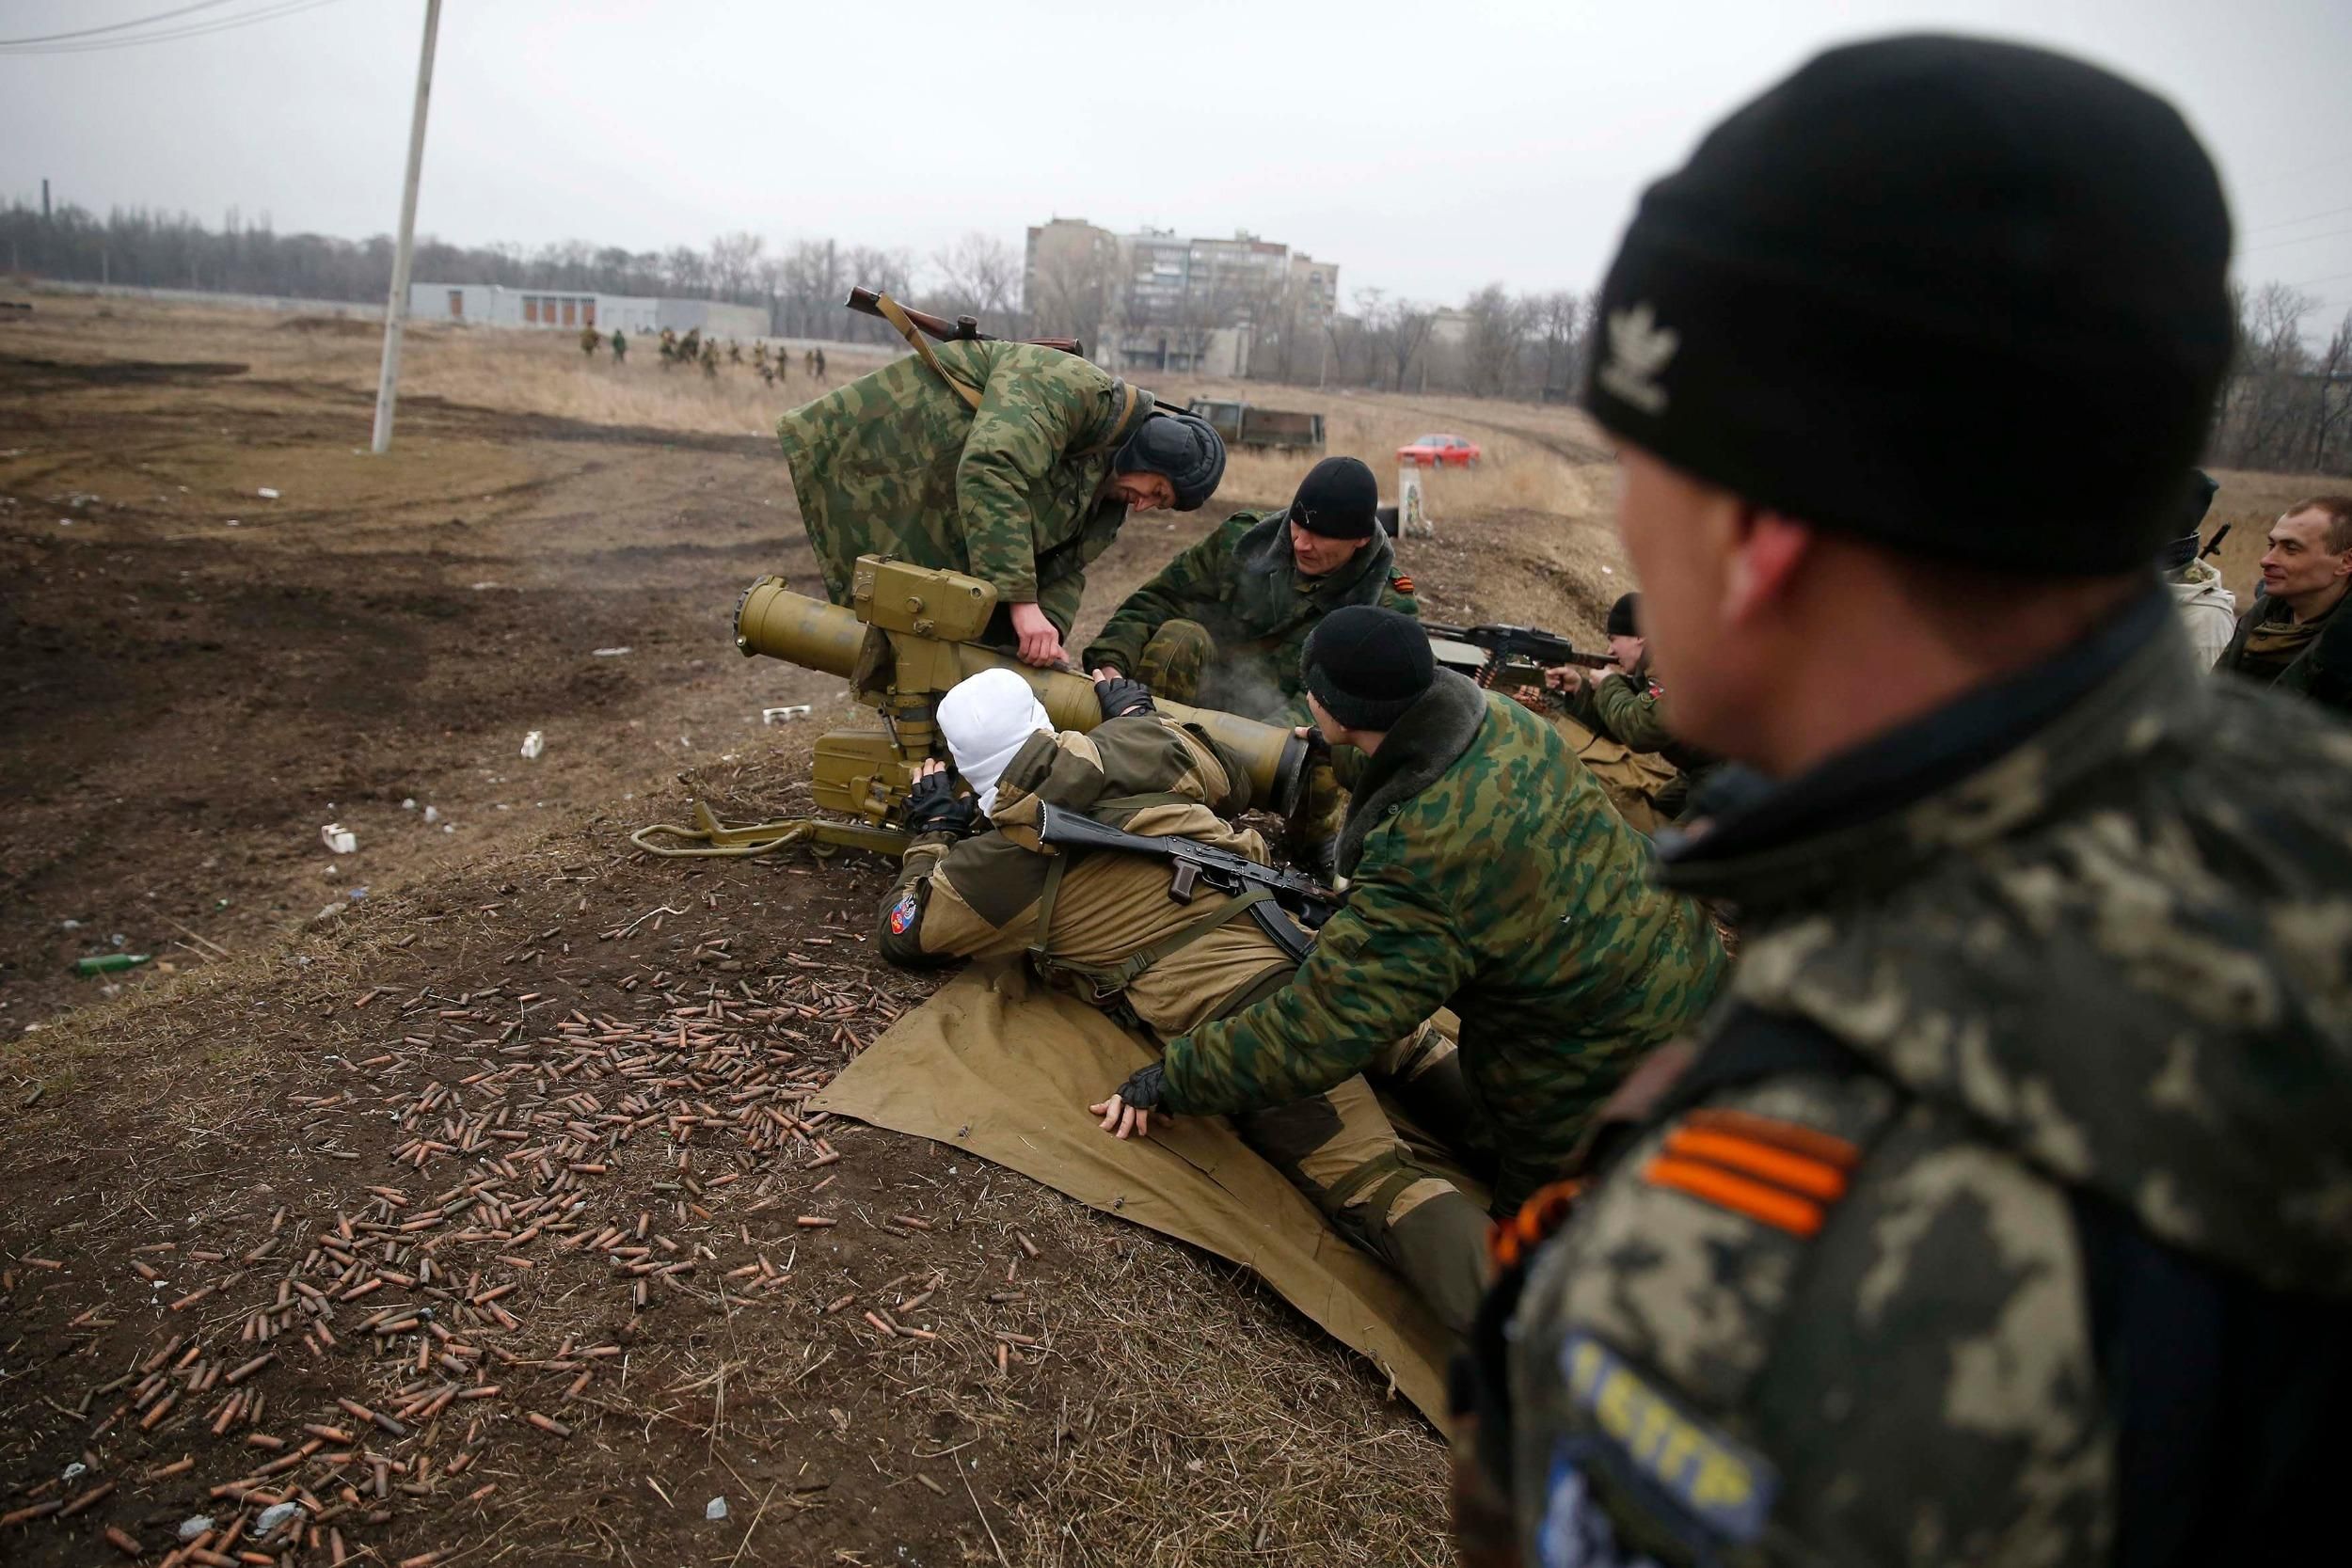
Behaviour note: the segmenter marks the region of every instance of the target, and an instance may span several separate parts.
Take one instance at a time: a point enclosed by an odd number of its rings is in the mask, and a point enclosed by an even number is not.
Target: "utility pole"
[[[42,201],[42,216],[45,225],[52,219],[50,180],[44,176],[41,182]]]
[[[373,451],[379,456],[388,451],[391,436],[401,346],[408,290],[416,211],[440,0],[426,0],[426,10],[398,233],[387,311],[384,347],[373,436]]]

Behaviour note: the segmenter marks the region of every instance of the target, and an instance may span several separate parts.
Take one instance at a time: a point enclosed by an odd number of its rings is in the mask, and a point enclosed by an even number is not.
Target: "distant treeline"
[[[1089,332],[1121,313],[1121,277],[1041,279],[1041,299],[1023,300],[1020,256],[988,236],[973,234],[920,262],[909,252],[811,239],[771,252],[761,236],[737,231],[707,246],[641,252],[569,240],[531,249],[514,244],[459,247],[427,236],[419,241],[412,274],[419,280],[723,300],[766,309],[773,335],[869,342],[891,341],[889,327],[841,308],[851,283],[880,288],[944,315],[977,314],[999,334]],[[1253,374],[1263,379],[1560,399],[1578,386],[1597,331],[1590,293],[1514,294],[1492,283],[1450,310],[1359,289],[1352,311],[1300,332],[1266,301],[1209,299],[1199,328],[1244,317],[1259,324]],[[233,208],[216,230],[187,214],[119,208],[103,218],[77,205],[59,206],[50,217],[21,200],[0,210],[0,253],[10,272],[69,280],[375,303],[389,293],[393,241],[276,232],[266,215],[248,222]],[[2322,345],[2306,336],[2320,301],[2274,282],[2238,291],[2238,363],[2221,400],[2207,459],[2217,466],[2352,474],[2352,311]]]
[[[530,249],[515,244],[462,247],[425,235],[418,240],[410,276],[419,280],[723,300],[769,309],[774,334],[857,341],[888,341],[888,326],[841,309],[852,281],[909,295],[914,264],[908,253],[814,240],[771,256],[757,235],[722,235],[707,250],[679,245],[665,252],[636,252],[571,240]],[[135,208],[114,210],[103,218],[78,205],[60,206],[45,220],[40,207],[19,201],[0,210],[0,256],[10,272],[68,280],[373,303],[389,295],[394,242],[388,234],[357,241],[312,233],[278,234],[266,215],[249,221],[232,208],[217,230],[188,215]],[[951,290],[917,296],[923,303],[965,308]]]

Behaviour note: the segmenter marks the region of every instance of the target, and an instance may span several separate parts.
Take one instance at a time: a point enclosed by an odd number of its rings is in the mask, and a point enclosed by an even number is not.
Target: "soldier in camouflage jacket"
[[[1134,675],[1166,697],[1292,727],[1311,722],[1300,683],[1301,657],[1307,637],[1325,615],[1348,605],[1369,604],[1417,615],[1410,579],[1397,572],[1391,540],[1377,523],[1377,483],[1367,466],[1351,456],[1324,459],[1302,482],[1290,507],[1269,514],[1239,513],[1175,559],[1124,601],[1084,655],[1085,665]]]
[[[1714,927],[1693,900],[1648,886],[1649,843],[1622,821],[1549,725],[1516,703],[1433,665],[1426,638],[1415,622],[1387,610],[1356,606],[1327,617],[1309,642],[1307,684],[1326,728],[1375,742],[1357,784],[1338,850],[1350,893],[1291,984],[1241,1011],[1170,1041],[1159,1080],[1135,1087],[1168,1112],[1217,1113],[1282,1102],[1343,1079],[1440,1006],[1461,1016],[1460,1055],[1474,1108],[1497,1156],[1496,1212],[1506,1212],[1565,1167],[1588,1116],[1632,1060],[1694,1024],[1723,982],[1729,966]]]
[[[1156,409],[1153,400],[1073,355],[1017,341],[944,342],[926,355],[894,362],[785,414],[777,424],[800,509],[832,602],[846,604],[858,556],[873,553],[979,577],[998,591],[998,613],[988,641],[1014,647],[1032,664],[1056,663],[1082,597],[1086,567],[1114,540],[1131,507],[1195,509],[1213,492],[1223,467],[1222,442],[1204,422]]]
[[[1660,847],[1666,883],[1740,907],[1741,965],[1680,1078],[1605,1141],[1581,1192],[1549,1194],[1503,1231],[1502,1274],[1457,1389],[1470,1396],[1464,1554],[1474,1562],[1917,1568],[2280,1562],[2340,1535],[2336,1457],[2352,1359],[2352,733],[2197,669],[2170,603],[2149,569],[2233,354],[2229,219],[2217,172],[2174,108],[2090,65],[2014,44],[1914,35],[1831,50],[1734,115],[1645,198],[1604,287],[1588,407],[1618,441],[1621,528],[1682,733],[1733,758],[1694,808],[1708,829]],[[1500,1550],[1479,1477],[1509,1494]]]

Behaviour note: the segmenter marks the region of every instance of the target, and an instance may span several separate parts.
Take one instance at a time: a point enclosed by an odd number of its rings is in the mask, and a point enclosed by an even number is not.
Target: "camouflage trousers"
[[[1215,662],[1216,641],[1207,627],[1190,619],[1177,618],[1164,623],[1145,644],[1133,675],[1172,701],[1220,709],[1266,722],[1285,722],[1281,710],[1290,699],[1260,660]],[[1318,863],[1343,824],[1347,799],[1326,757],[1319,756],[1307,772],[1298,811],[1292,817],[1284,847],[1290,855],[1328,875]]]
[[[1196,622],[1180,618],[1165,622],[1144,645],[1136,669],[1127,673],[1159,693],[1178,702],[1194,704],[1200,691],[1202,674],[1214,651],[1214,641],[1206,627]]]
[[[1422,1104],[1443,1101],[1449,1073],[1460,1085],[1450,1038],[1429,1024],[1392,1049],[1374,1073],[1413,1120],[1392,1121],[1371,1080],[1358,1075],[1324,1094],[1280,1107],[1243,1114],[1232,1118],[1242,1138],[1304,1193],[1344,1238],[1385,1262],[1413,1289],[1438,1322],[1454,1334],[1467,1334],[1486,1285],[1487,1216],[1483,1206],[1457,1186],[1447,1151],[1418,1121]]]
[[[1264,722],[1282,722],[1293,698],[1265,658],[1252,655],[1220,655],[1212,633],[1199,622],[1177,617],[1163,624],[1145,644],[1133,675],[1172,700],[1218,709]]]

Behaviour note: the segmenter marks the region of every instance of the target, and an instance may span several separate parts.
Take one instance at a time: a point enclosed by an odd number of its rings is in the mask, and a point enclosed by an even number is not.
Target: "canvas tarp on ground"
[[[1093,1007],[1041,988],[1008,996],[976,971],[967,971],[897,1022],[810,1103],[810,1107],[965,1149],[1108,1212],[1195,1244],[1252,1270],[1325,1331],[1372,1359],[1431,1421],[1442,1423],[1449,1337],[1399,1278],[1332,1230],[1311,1202],[1218,1117],[1186,1117],[1154,1124],[1151,1138],[1122,1142],[1105,1134],[1087,1110],[1151,1058],[1144,1045]]]

